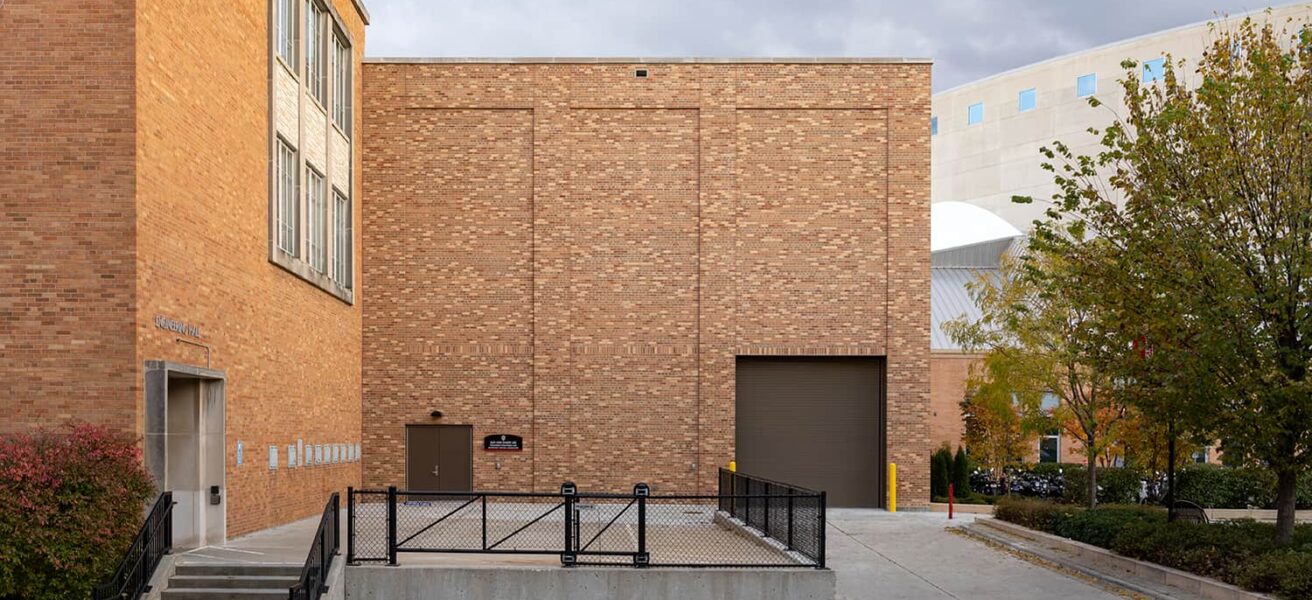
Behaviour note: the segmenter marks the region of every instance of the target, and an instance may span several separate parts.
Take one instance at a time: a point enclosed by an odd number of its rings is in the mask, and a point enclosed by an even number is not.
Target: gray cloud
[[[1265,7],[1269,4],[1247,0],[794,0],[640,0],[365,0],[374,20],[366,35],[368,56],[705,56],[728,57],[791,56],[895,56],[928,57],[935,59],[934,88],[940,90],[1040,60],[1168,28]]]

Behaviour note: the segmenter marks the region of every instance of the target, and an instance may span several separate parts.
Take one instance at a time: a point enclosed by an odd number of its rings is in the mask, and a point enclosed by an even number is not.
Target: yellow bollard
[[[731,460],[728,465],[728,470],[731,472],[736,472],[736,461]]]
[[[888,501],[888,512],[896,512],[897,508],[897,472],[895,463],[889,463],[889,478]]]

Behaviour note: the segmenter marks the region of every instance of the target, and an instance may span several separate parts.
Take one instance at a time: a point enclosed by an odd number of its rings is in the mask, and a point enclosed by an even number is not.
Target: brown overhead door
[[[738,357],[736,376],[736,458],[738,471],[827,492],[828,505],[839,507],[884,507],[884,359],[880,357]]]
[[[407,488],[413,490],[436,491],[468,491],[472,489],[472,427],[465,425],[409,425],[406,429],[406,452]]]

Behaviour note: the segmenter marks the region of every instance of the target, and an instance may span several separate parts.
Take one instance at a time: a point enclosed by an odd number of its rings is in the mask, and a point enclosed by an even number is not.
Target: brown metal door
[[[736,377],[736,457],[738,469],[746,473],[827,492],[828,505],[839,507],[884,507],[884,360],[879,357],[738,357]]]
[[[438,491],[472,491],[472,426],[438,426],[440,434],[438,439],[440,472],[438,480]]]
[[[440,491],[468,491],[472,489],[472,427],[465,425],[407,425],[406,454],[407,488],[413,490]]]

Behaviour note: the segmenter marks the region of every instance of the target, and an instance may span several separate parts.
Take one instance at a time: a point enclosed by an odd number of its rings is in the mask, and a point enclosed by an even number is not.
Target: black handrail
[[[149,582],[163,555],[170,553],[172,549],[172,492],[164,491],[156,500],[113,576],[93,589],[92,600],[135,600],[150,589]]]
[[[316,600],[328,590],[327,577],[332,565],[333,559],[339,552],[339,516],[340,506],[339,493],[333,491],[324,509],[298,582],[289,588],[289,600]]]

